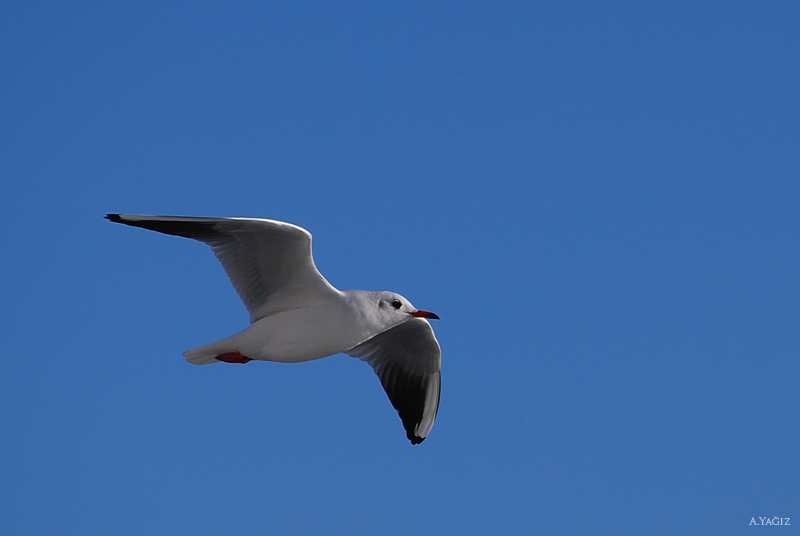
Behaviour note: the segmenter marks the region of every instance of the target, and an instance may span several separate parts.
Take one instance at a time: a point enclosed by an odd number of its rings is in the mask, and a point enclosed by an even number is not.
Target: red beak
[[[418,310],[409,314],[413,315],[411,316],[430,319],[440,319],[439,316],[434,313],[428,311],[422,310]]]

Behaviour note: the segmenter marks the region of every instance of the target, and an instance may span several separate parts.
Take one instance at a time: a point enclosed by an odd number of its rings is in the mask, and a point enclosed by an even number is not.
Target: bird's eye
[[[396,309],[400,309],[402,306],[402,304],[400,300],[399,300],[396,299],[391,302],[392,307]]]

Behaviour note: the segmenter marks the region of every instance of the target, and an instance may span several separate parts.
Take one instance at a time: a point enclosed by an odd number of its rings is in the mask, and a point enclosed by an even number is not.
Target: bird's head
[[[400,324],[408,320],[413,317],[431,319],[439,319],[439,316],[431,312],[418,309],[411,304],[406,298],[394,292],[385,291],[375,293],[378,312],[379,317],[389,324],[394,325]]]

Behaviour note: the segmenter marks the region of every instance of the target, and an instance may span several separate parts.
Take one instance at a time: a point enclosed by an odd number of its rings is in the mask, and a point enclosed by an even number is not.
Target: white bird
[[[429,435],[437,414],[440,394],[441,348],[427,319],[439,319],[437,315],[414,307],[406,298],[391,291],[337,290],[319,273],[313,261],[310,232],[298,226],[274,220],[247,218],[210,218],[108,214],[104,217],[113,222],[197,240],[209,245],[220,262],[249,313],[251,325],[240,332],[220,341],[185,352],[184,357],[191,363],[199,365],[221,362],[244,364],[252,360],[287,362],[310,361],[342,352],[363,360],[372,366],[400,418],[412,444],[419,444]]]

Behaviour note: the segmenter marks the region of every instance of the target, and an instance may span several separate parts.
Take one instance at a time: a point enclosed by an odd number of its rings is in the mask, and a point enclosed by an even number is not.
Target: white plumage
[[[114,222],[198,240],[209,245],[222,265],[250,315],[251,325],[240,332],[220,341],[185,352],[184,356],[189,362],[200,365],[219,362],[244,363],[254,360],[289,362],[304,362],[343,352],[366,361],[372,366],[400,417],[412,444],[421,443],[429,433],[435,420],[439,402],[441,355],[439,344],[427,319],[439,318],[435,314],[417,309],[401,295],[391,292],[375,292],[359,290],[340,291],[328,283],[314,265],[311,248],[311,235],[305,229],[288,223],[264,219],[236,218],[204,218],[110,214],[105,217]]]

